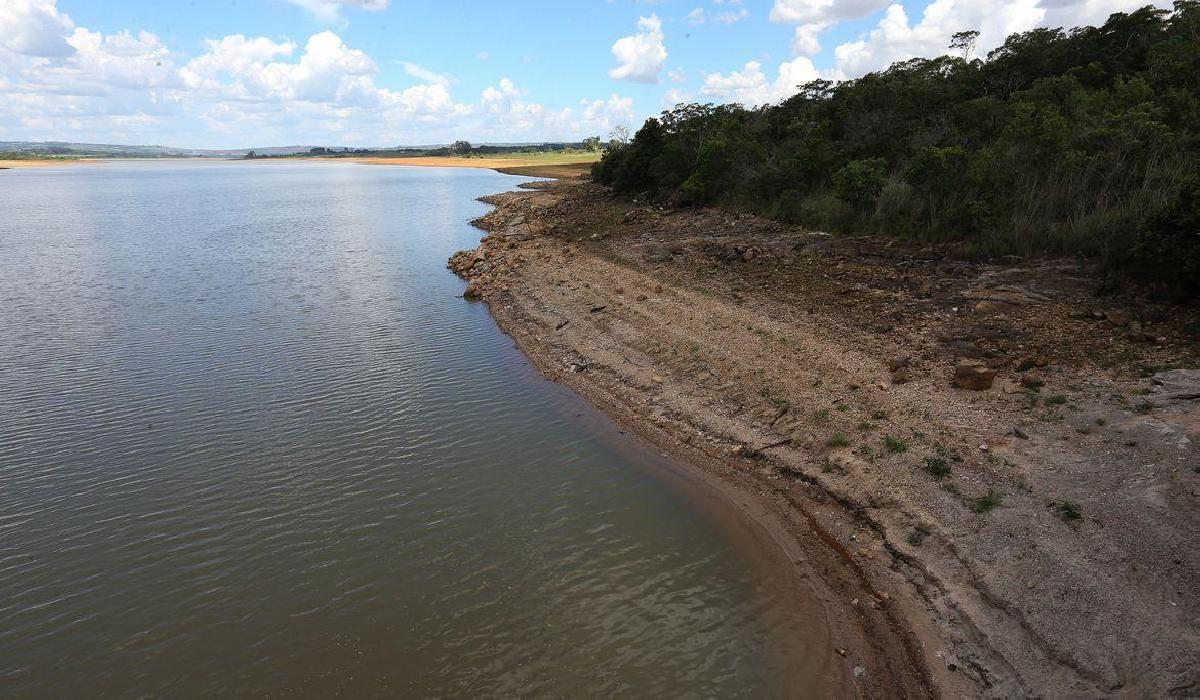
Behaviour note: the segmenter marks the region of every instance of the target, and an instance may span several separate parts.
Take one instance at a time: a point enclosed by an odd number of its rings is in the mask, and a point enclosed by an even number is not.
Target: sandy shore
[[[1200,532],[1200,374],[1162,367],[1200,367],[1200,309],[1121,298],[1095,299],[1087,274],[1064,262],[1010,267],[965,263],[937,249],[905,250],[889,241],[835,238],[718,211],[666,211],[633,205],[585,182],[558,182],[541,189],[486,198],[498,208],[477,223],[488,232],[479,249],[454,256],[451,265],[541,371],[581,393],[622,424],[730,488],[732,497],[771,515],[773,537],[796,548],[797,571],[820,590],[832,625],[850,639],[833,656],[865,694],[880,695],[966,694],[1079,696],[1188,694],[1200,686],[1200,550],[1193,545]]]
[[[8,169],[37,167],[58,166],[77,164],[85,161],[81,159],[33,159],[27,160],[23,159],[11,160],[0,159],[0,169]]]
[[[590,156],[549,154],[549,155],[527,155],[484,157],[461,157],[447,156],[396,158],[352,158],[351,161],[374,165],[422,167],[440,167],[493,169],[503,173],[533,177],[569,179],[577,178],[589,173],[592,164],[598,157]]]

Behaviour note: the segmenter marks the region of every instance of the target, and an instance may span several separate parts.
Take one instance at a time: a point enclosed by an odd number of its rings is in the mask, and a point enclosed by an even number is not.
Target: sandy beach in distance
[[[575,178],[590,172],[591,165],[599,159],[600,153],[551,153],[547,154],[521,154],[475,157],[447,156],[434,156],[394,158],[379,157],[353,158],[352,161],[374,165],[428,167],[474,168],[491,169],[508,174],[554,178]]]
[[[9,169],[31,167],[38,167],[62,165],[73,164],[79,163],[84,161],[80,159],[20,159],[10,160],[0,159],[0,169]]]

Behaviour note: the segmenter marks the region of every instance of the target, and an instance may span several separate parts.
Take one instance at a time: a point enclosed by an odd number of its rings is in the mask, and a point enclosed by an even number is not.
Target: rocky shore
[[[1200,370],[1200,308],[1094,295],[1096,282],[1073,262],[964,261],[951,248],[908,248],[887,240],[838,237],[717,210],[664,210],[613,197],[592,183],[563,180],[484,199],[497,208],[476,223],[487,232],[478,249],[455,254],[449,266],[468,281],[464,296],[482,301],[544,375],[569,385],[628,427],[769,514],[779,540],[796,549],[796,576],[808,577],[845,639],[831,654],[866,695],[1195,695],[1200,686]]]

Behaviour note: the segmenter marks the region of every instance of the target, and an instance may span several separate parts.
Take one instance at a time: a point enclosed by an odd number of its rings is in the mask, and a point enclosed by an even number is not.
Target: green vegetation
[[[849,440],[845,435],[837,434],[826,441],[826,446],[830,448],[842,448],[851,445]]]
[[[1103,26],[1068,30],[1044,28],[1013,35],[983,59],[944,56],[900,62],[883,71],[845,82],[813,81],[780,105],[750,110],[737,105],[680,105],[647,122],[628,143],[615,138],[593,170],[593,178],[623,193],[642,194],[679,206],[719,204],[811,227],[850,233],[886,234],[918,241],[963,241],[975,255],[1077,253],[1106,263],[1110,269],[1180,291],[1200,292],[1200,0],[1179,0],[1171,12],[1150,7],[1112,15]],[[952,45],[969,56],[971,32],[956,34]]]
[[[935,478],[940,479],[944,478],[950,475],[951,471],[951,467],[945,459],[938,457],[925,458],[924,467],[925,471]]]
[[[900,438],[888,435],[884,437],[884,446],[889,453],[896,454],[904,453],[908,450],[908,446],[907,442]]]
[[[987,493],[981,496],[974,498],[968,499],[968,506],[973,512],[982,514],[989,512],[1002,504],[1003,500],[1003,496],[990,488]]]
[[[1050,502],[1050,506],[1055,512],[1058,517],[1065,521],[1077,521],[1083,519],[1081,508],[1076,502],[1066,499],[1061,499]]]

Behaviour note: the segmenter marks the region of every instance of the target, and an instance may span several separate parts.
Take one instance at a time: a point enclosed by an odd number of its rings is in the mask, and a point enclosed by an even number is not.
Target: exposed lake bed
[[[0,531],[0,687],[15,695],[214,693],[572,694],[622,692],[729,695],[790,691],[843,692],[847,668],[827,663],[836,648],[822,606],[767,531],[714,487],[689,478],[648,445],[624,435],[578,396],[540,378],[481,306],[459,299],[463,284],[443,268],[445,258],[479,238],[467,222],[487,211],[476,197],[510,188],[521,180],[486,171],[374,168],[347,163],[111,163],[85,168],[42,168],[6,173],[0,199],[8,215],[0,225],[0,318],[8,332],[0,344]]]

